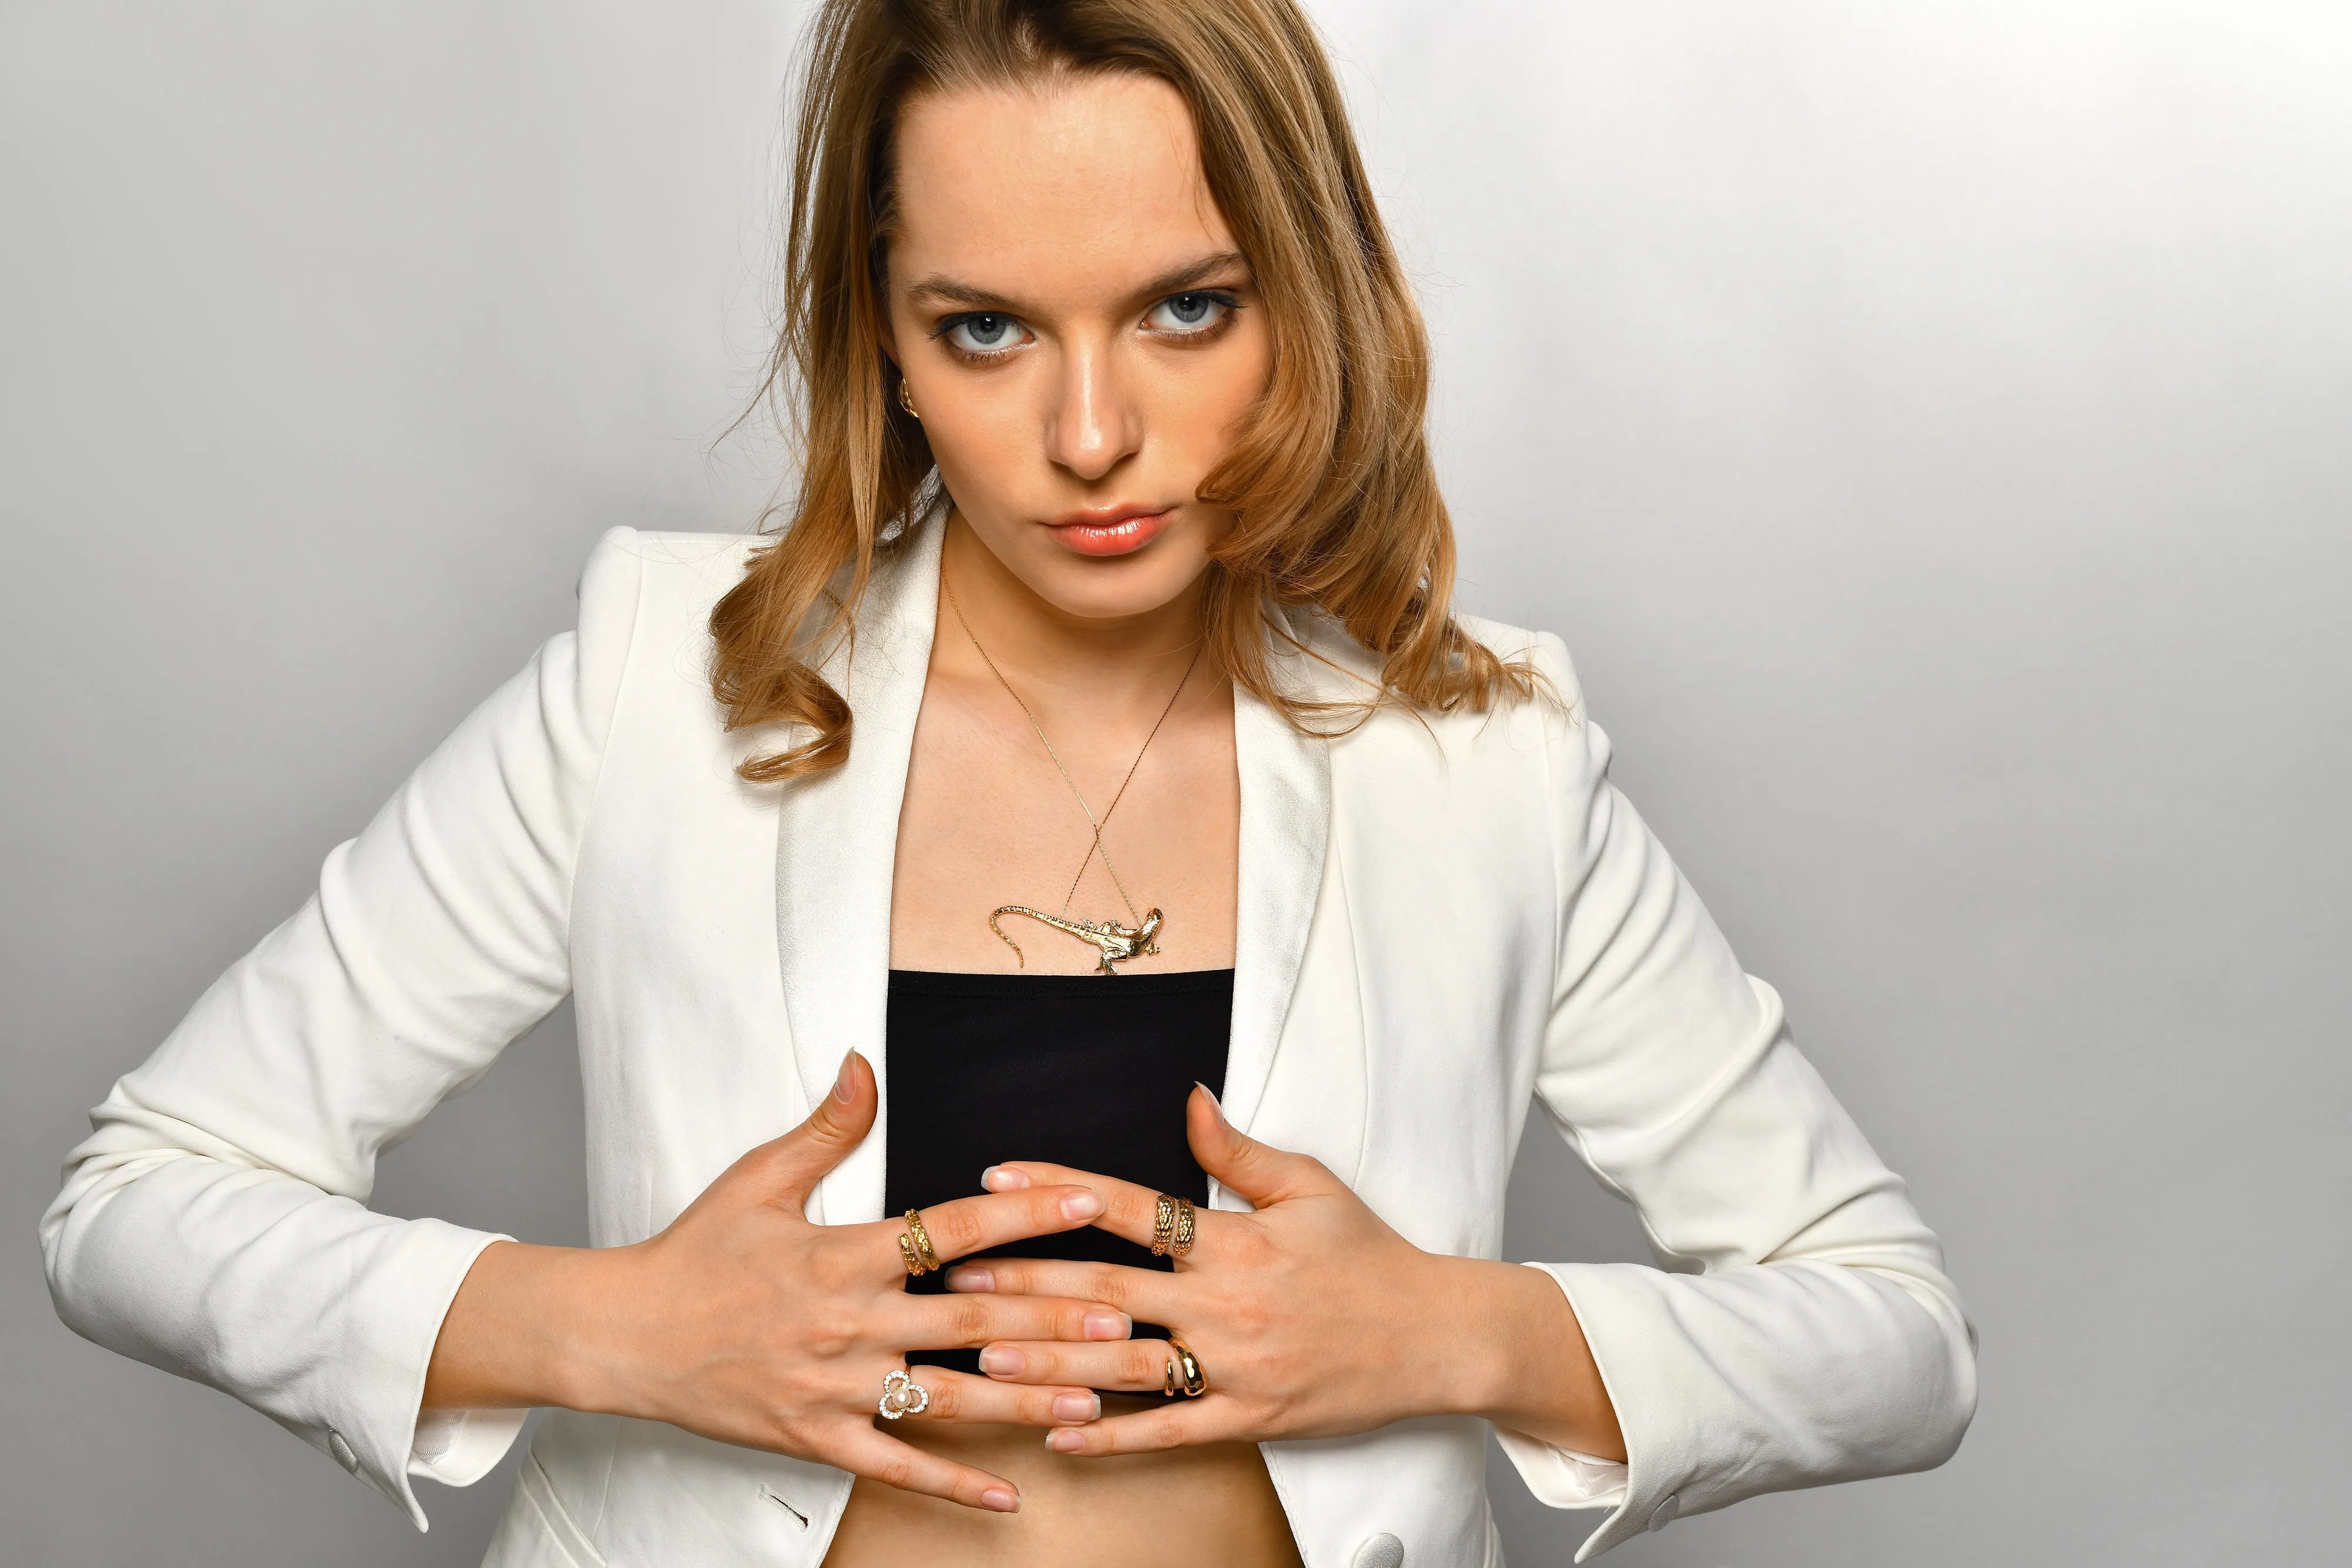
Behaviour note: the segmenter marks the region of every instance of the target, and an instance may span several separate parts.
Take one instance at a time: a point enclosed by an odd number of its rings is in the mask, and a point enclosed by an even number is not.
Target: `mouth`
[[[1077,553],[1096,557],[1114,557],[1130,553],[1149,544],[1174,520],[1175,507],[1154,509],[1130,506],[1073,513],[1046,523],[1058,541]]]

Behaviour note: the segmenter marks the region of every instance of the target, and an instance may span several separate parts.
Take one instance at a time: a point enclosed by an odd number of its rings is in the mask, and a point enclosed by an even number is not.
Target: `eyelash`
[[[1185,289],[1160,299],[1145,314],[1145,319],[1169,301],[1188,297],[1205,299],[1219,307],[1222,312],[1214,323],[1192,329],[1149,329],[1154,336],[1188,346],[1204,343],[1222,336],[1243,307],[1232,291],[1212,288]],[[942,344],[950,355],[969,364],[989,364],[1003,360],[1026,345],[1026,341],[993,350],[969,350],[952,341],[950,336],[960,325],[992,317],[1020,327],[1019,319],[1001,311],[973,311],[955,314],[941,319],[928,336]]]

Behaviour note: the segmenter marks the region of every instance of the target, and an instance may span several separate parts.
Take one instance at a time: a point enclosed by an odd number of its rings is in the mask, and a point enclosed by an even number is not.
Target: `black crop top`
[[[1072,977],[891,971],[888,977],[886,1066],[889,1096],[885,1213],[890,1216],[982,1192],[981,1174],[989,1165],[1018,1159],[1056,1163],[1207,1203],[1207,1179],[1189,1151],[1184,1104],[1195,1081],[1222,1094],[1229,1037],[1234,971],[1225,970]],[[1090,1227],[1016,1242],[983,1254],[1053,1258],[1169,1269],[1173,1263],[1103,1229]],[[976,1350],[911,1352],[908,1362],[977,1372]],[[943,1292],[943,1273],[908,1281],[912,1292]],[[1165,1330],[1138,1323],[1138,1337],[1165,1337]]]

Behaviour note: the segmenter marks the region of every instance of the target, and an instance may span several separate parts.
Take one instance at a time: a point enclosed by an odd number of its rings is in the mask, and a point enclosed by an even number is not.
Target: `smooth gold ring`
[[[904,1215],[908,1228],[898,1239],[902,1260],[908,1275],[918,1277],[942,1267],[933,1249],[918,1210],[910,1208]]]
[[[1194,1244],[1196,1233],[1196,1207],[1188,1198],[1175,1198],[1176,1213],[1169,1250],[1175,1256],[1180,1258],[1187,1255]]]
[[[1163,1193],[1157,1196],[1153,1237],[1150,1249],[1154,1257],[1166,1257],[1171,1249],[1181,1200]]]
[[[1192,1351],[1181,1342],[1172,1337],[1167,1342],[1171,1355],[1163,1375],[1163,1396],[1172,1398],[1180,1391],[1188,1397],[1198,1397],[1207,1390],[1205,1373]]]

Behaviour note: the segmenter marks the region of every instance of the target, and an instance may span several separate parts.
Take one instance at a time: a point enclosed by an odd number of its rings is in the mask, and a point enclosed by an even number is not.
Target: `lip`
[[[1081,554],[1097,557],[1115,557],[1139,550],[1156,538],[1174,520],[1175,507],[1154,508],[1142,506],[1126,506],[1070,513],[1046,522],[1059,542]]]

